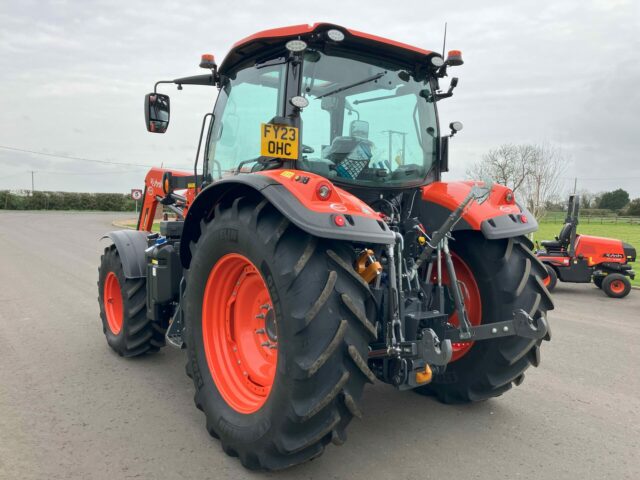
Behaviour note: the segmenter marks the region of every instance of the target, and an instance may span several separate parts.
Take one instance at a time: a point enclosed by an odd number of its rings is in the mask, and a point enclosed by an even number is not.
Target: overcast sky
[[[444,21],[449,22],[448,47],[462,50],[465,64],[451,72],[461,80],[453,98],[440,102],[441,124],[460,119],[466,128],[453,139],[448,179],[462,178],[467,166],[501,143],[545,142],[560,147],[567,157],[566,184],[567,192],[577,175],[579,188],[600,191],[623,187],[634,197],[640,196],[640,3],[636,0],[528,1],[459,0],[455,2],[333,1],[175,1],[5,0],[0,3],[0,146],[127,164],[111,165],[0,150],[0,188],[30,188],[34,169],[36,190],[125,192],[142,185],[145,169],[130,164],[192,167],[202,115],[210,110],[215,97],[214,89],[203,87],[168,88],[172,101],[171,127],[165,135],[149,135],[144,127],[143,98],[157,80],[202,73],[198,66],[201,53],[214,53],[219,62],[234,42],[259,30],[295,24],[326,21],[438,51],[441,47]]]

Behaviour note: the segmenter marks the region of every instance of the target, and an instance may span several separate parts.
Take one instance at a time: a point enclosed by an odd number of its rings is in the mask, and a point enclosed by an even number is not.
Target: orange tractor
[[[377,380],[450,403],[473,402],[499,396],[523,381],[525,369],[540,362],[540,342],[551,339],[546,313],[554,307],[543,282],[547,274],[525,235],[537,229],[535,218],[518,204],[509,188],[474,182],[443,182],[440,175],[447,171],[449,138],[463,127],[455,121],[445,133],[438,122],[437,103],[452,95],[457,77],[445,91],[438,84],[451,67],[463,64],[459,50],[441,54],[334,25],[316,23],[260,32],[235,44],[219,67],[209,54],[201,59],[207,74],[159,82],[144,101],[147,130],[163,134],[170,120],[169,96],[157,92],[161,84],[204,85],[219,91],[212,113],[205,114],[193,172],[182,172],[153,168],[146,177],[144,201],[136,231],[111,231],[98,274],[100,312],[107,341],[118,354],[128,357],[154,352],[167,343],[187,350],[187,374],[194,380],[196,406],[205,413],[207,431],[220,440],[224,451],[251,469],[278,470],[318,457],[328,443],[343,444],[350,419],[361,416],[363,387]],[[174,214],[161,220],[158,233],[151,233],[158,206]]]

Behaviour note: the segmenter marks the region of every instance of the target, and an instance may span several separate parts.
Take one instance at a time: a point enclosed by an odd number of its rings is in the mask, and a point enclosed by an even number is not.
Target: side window
[[[216,111],[222,107],[222,113],[215,113],[221,117],[215,119],[209,146],[209,170],[216,178],[221,171],[223,177],[232,174],[242,162],[258,158],[260,154],[260,124],[269,122],[278,112],[278,91],[280,75],[280,70],[265,71],[253,69],[249,69],[238,73],[237,78],[228,85],[220,94],[219,102],[224,102],[216,107]],[[248,163],[246,169],[250,169],[252,165]]]

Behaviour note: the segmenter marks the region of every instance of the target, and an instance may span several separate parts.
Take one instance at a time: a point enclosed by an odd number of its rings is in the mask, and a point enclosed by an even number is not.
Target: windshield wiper
[[[339,93],[348,89],[368,83],[376,80],[382,77],[386,74],[386,71],[382,71],[375,75],[346,86],[340,87],[332,91],[316,97],[316,99],[319,99]]]

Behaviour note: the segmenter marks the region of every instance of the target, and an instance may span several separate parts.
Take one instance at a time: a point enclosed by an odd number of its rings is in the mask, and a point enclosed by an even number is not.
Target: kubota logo
[[[329,207],[338,212],[345,212],[347,211],[347,207],[344,206],[344,205],[337,203],[331,203]]]

